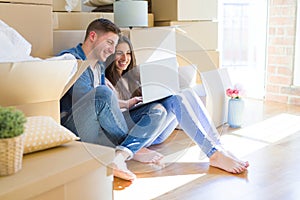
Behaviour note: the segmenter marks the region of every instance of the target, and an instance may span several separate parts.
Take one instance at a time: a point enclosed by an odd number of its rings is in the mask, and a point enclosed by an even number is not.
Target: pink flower
[[[226,90],[226,95],[229,97],[233,99],[236,98],[236,99],[241,98],[241,97],[243,94],[243,90],[241,85],[236,84],[233,89],[229,88]]]

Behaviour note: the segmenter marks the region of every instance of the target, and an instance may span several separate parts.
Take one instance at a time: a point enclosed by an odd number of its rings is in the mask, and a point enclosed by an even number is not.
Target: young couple
[[[248,162],[242,161],[224,149],[220,143],[217,131],[210,121],[206,110],[202,103],[192,90],[187,90],[179,94],[133,109],[128,109],[142,100],[142,96],[139,83],[139,76],[131,43],[126,37],[120,35],[120,29],[109,20],[100,18],[95,20],[89,24],[84,41],[73,48],[62,51],[59,55],[70,53],[80,60],[97,60],[96,65],[88,67],[61,100],[61,123],[80,137],[82,141],[108,146],[115,147],[116,153],[112,164],[114,176],[127,180],[134,180],[137,176],[127,168],[126,160],[132,159],[146,163],[158,163],[164,156],[147,148],[150,145],[162,143],[173,131],[178,124],[184,131],[200,148],[209,158],[210,165],[232,173],[242,173],[249,166]],[[101,68],[106,64],[106,84],[102,85],[101,76]]]

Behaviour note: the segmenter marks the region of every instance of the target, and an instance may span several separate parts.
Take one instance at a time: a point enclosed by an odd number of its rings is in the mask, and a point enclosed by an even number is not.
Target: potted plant
[[[26,117],[25,117],[24,113],[12,107],[0,107],[0,176],[3,176],[13,174],[20,170],[22,168],[22,164],[24,144],[24,125],[26,121]]]

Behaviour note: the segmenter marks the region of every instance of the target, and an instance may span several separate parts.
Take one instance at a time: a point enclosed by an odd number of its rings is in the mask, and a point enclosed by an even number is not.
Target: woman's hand
[[[142,96],[138,96],[134,97],[130,99],[127,101],[128,109],[135,105],[136,104],[140,102],[142,102]]]

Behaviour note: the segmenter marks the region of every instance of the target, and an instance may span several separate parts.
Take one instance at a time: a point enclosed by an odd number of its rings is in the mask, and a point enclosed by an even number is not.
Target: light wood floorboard
[[[234,175],[209,166],[208,160],[186,135],[182,131],[176,130],[168,140],[160,145],[151,147],[165,155],[163,162],[165,166],[147,165],[132,161],[128,161],[129,168],[137,174],[138,179],[132,183],[115,178],[114,183],[114,200],[121,200],[144,199],[169,200],[178,199],[182,200],[203,199],[207,199],[211,200],[218,199],[231,200],[240,199],[253,200],[300,199],[300,175],[299,171],[300,167],[300,106],[295,106],[271,102],[267,102],[252,100],[246,100],[245,120],[243,127],[239,129],[235,129],[229,128],[226,124],[218,128],[221,135],[221,140],[227,148],[241,158],[250,162],[250,166],[246,172],[238,175]]]

